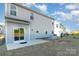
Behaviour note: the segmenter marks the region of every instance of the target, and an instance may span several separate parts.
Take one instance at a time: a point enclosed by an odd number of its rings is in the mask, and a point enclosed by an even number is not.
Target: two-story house
[[[3,31],[4,25],[0,24],[0,32],[1,34],[5,31]]]
[[[53,27],[54,27],[52,23],[53,20],[54,22],[54,19],[45,15],[35,11],[29,8],[28,8],[22,4],[10,3],[6,4],[5,5],[5,23],[6,27],[5,25],[6,33],[6,37],[5,35],[6,39],[6,45],[8,45],[8,43],[11,47],[11,44],[15,44],[17,45],[24,42],[25,44],[26,45],[27,45],[29,41],[36,40],[39,38],[48,37],[54,36],[53,35],[53,31],[54,31]],[[16,45],[12,46],[14,47]]]

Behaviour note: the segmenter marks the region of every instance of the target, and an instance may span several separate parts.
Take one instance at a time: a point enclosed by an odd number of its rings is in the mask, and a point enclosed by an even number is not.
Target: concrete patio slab
[[[29,40],[28,42],[24,44],[16,43],[7,44],[7,50],[11,50],[21,48],[27,46],[31,46],[32,45],[44,43],[45,43],[50,41],[44,40]]]

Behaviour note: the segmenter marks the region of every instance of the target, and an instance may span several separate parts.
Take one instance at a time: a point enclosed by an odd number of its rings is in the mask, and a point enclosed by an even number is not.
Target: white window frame
[[[26,41],[25,38],[25,32],[26,32],[24,27],[14,27],[13,30],[13,39],[14,43],[25,42]],[[15,37],[14,32],[14,30],[19,28],[23,28],[24,30],[24,40],[20,40],[20,39],[16,41],[14,39],[14,35]]]
[[[17,16],[17,7],[16,5],[10,4],[9,8],[10,8],[9,12],[10,10],[9,14],[12,16]],[[12,10],[11,7],[11,6],[15,6],[16,9],[12,11],[15,11],[16,11],[16,15],[11,14],[11,10]]]
[[[30,20],[34,20],[34,14],[35,13],[30,13]],[[31,15],[33,18],[33,19],[31,19]]]

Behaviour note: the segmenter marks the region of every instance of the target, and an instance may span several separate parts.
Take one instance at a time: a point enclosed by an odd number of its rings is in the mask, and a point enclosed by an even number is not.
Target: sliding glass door
[[[24,28],[15,28],[14,31],[14,41],[17,41],[24,40]]]

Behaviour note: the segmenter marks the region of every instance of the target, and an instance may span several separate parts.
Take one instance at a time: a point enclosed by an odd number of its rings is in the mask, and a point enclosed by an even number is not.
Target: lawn
[[[41,44],[34,45],[27,47],[22,48],[9,51],[7,51],[5,45],[0,46],[0,55],[4,55],[2,56],[6,55],[7,57],[7,55],[12,56],[10,55],[14,56],[18,55],[19,56],[73,56],[78,55],[79,57],[79,36],[68,35],[70,36],[61,37],[63,38],[58,38],[54,40],[51,40],[48,42]]]

